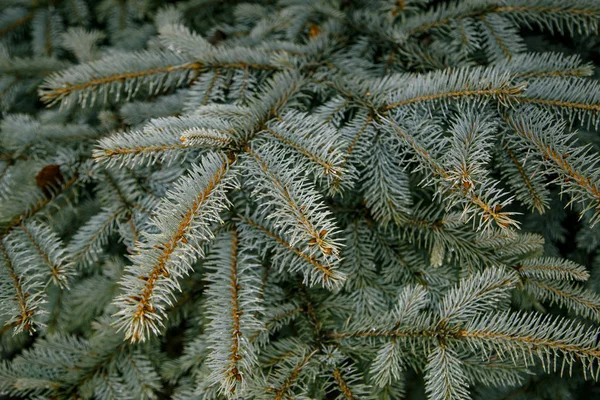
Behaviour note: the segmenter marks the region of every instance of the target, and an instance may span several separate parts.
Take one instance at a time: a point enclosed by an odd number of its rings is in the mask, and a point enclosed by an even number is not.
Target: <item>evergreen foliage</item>
[[[598,81],[600,2],[596,0],[271,0],[249,2],[210,0],[163,2],[156,0],[0,0],[0,394],[3,398],[58,399],[559,399],[600,397],[600,173],[600,85]]]

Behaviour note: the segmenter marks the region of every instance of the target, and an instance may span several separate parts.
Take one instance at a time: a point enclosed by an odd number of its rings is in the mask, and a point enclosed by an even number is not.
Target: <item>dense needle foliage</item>
[[[600,0],[269,0],[250,2],[210,0],[0,0],[0,395],[6,398],[55,399],[557,399],[598,397],[600,298],[600,88],[594,62],[600,58]]]

